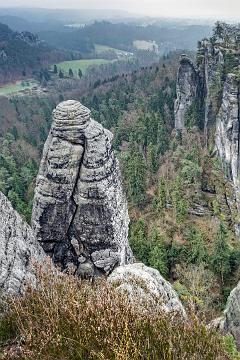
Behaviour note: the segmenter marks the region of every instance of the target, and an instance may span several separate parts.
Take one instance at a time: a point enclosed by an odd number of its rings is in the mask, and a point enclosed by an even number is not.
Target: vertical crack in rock
[[[23,287],[26,283],[35,284],[36,279],[35,276],[35,272],[32,261],[44,262],[45,254],[35,238],[31,229],[22,219],[18,213],[13,209],[10,203],[4,195],[0,192],[0,288],[6,292],[15,293],[20,293],[23,291]]]
[[[97,275],[108,274],[117,266],[126,264],[132,261],[133,257],[128,242],[128,228],[129,220],[126,199],[123,190],[120,169],[112,148],[112,134],[91,118],[91,111],[75,100],[70,100],[59,104],[53,113],[53,124],[44,148],[43,155],[37,179],[32,218],[32,225],[37,238],[42,245],[44,249],[63,270],[70,269],[80,277],[92,277]]]
[[[178,130],[182,130],[185,126],[185,116],[188,109],[189,109],[197,95],[198,81],[198,75],[196,70],[191,60],[184,53],[180,59],[180,64],[178,72],[177,81],[177,88],[176,90],[177,94],[177,98],[175,102],[174,108],[175,116],[175,128]]]

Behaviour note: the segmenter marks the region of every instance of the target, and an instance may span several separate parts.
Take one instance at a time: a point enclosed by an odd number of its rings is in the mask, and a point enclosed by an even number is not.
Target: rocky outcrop
[[[213,93],[214,89],[221,86],[221,76],[223,69],[224,63],[224,59],[223,54],[219,47],[215,45],[210,41],[206,39],[200,42],[198,51],[197,56],[197,65],[199,76],[199,80],[201,84],[202,91],[197,95],[201,97],[201,101],[203,108],[202,129],[203,127],[207,136],[209,124],[215,123],[216,111],[215,106],[213,98]]]
[[[205,145],[208,146],[209,138],[212,143],[212,135],[215,130],[215,151],[212,153],[219,157],[226,174],[226,178],[232,185],[231,197],[226,199],[231,212],[235,212],[237,207],[240,212],[240,183],[239,179],[240,145],[239,141],[240,133],[240,125],[239,82],[237,74],[239,70],[240,59],[238,50],[240,34],[240,28],[222,23],[218,23],[211,38],[199,42],[196,60],[196,66],[185,56],[181,56],[177,82],[177,99],[175,103],[175,125],[176,129],[182,129],[189,121],[190,115],[190,126],[196,125],[204,130],[204,137]],[[230,221],[234,224],[237,234],[240,235],[240,224],[235,224],[236,216]]]
[[[185,127],[185,119],[187,111],[193,103],[197,96],[198,87],[199,81],[197,72],[191,60],[187,56],[183,54],[180,59],[180,64],[178,72],[177,81],[177,86],[176,90],[177,96],[174,109],[175,113],[175,127],[178,131]]]
[[[76,101],[69,100],[58,105],[53,114],[53,123],[45,146],[37,180],[32,219],[32,226],[38,240],[46,252],[52,257],[54,262],[64,270],[69,269],[81,277],[92,277],[96,275],[108,274],[117,266],[129,263],[132,259],[132,254],[128,244],[128,226],[129,220],[126,199],[123,190],[119,165],[112,148],[112,134],[91,118],[91,111]]]
[[[173,289],[170,283],[165,280],[156,269],[150,268],[141,263],[135,263],[116,268],[109,277],[108,280],[115,286],[117,290],[128,294],[130,301],[139,305],[144,309],[142,310],[157,311],[162,310],[167,312],[174,311],[181,314],[182,316],[186,316],[185,310],[176,293]]]
[[[4,291],[16,294],[22,292],[25,284],[34,284],[36,279],[35,276],[34,262],[42,262],[45,260],[45,255],[41,247],[35,238],[31,229],[23,220],[20,216],[12,207],[10,203],[4,195],[0,192],[0,289]]]
[[[212,326],[215,327],[221,331],[225,333],[229,333],[233,335],[235,339],[238,349],[240,349],[240,283],[238,283],[238,284],[231,292],[228,298],[226,308],[224,312],[223,317],[219,318],[214,321],[213,320]]]
[[[235,191],[237,208],[240,212],[240,185],[239,176],[240,154],[240,135],[239,90],[239,83],[236,78],[236,75],[232,74],[228,74],[227,78],[224,84],[222,100],[222,104],[217,117],[216,124],[215,142],[218,155],[220,158],[227,177],[233,184]]]

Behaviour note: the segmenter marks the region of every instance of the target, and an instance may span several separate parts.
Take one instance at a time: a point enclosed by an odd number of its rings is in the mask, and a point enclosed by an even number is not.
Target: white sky
[[[4,7],[15,6],[40,7],[45,8],[73,8],[96,9],[119,9],[128,11],[134,13],[140,13],[145,15],[177,17],[192,17],[196,18],[205,17],[211,17],[240,18],[240,0],[7,0],[0,0],[0,6]]]

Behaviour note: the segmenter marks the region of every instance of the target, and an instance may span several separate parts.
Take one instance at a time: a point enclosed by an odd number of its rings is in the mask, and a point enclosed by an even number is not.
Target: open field
[[[0,96],[6,96],[21,91],[30,89],[38,85],[39,84],[35,81],[31,79],[29,80],[23,80],[17,81],[13,83],[10,83],[0,86]]]
[[[100,54],[104,52],[111,51],[115,52],[116,54],[119,58],[132,56],[133,54],[129,52],[114,48],[110,47],[105,45],[95,44],[95,50],[97,54]]]
[[[68,75],[69,71],[70,67],[76,77],[78,75],[78,71],[80,68],[83,74],[86,72],[86,71],[88,67],[93,65],[98,66],[102,64],[105,64],[110,62],[110,60],[102,59],[85,59],[81,60],[78,60],[66,61],[56,64],[59,72],[59,70],[62,70],[65,75]]]
[[[134,42],[133,40],[133,45],[136,49],[140,50],[151,51],[157,52],[158,50],[158,44],[154,41],[137,40],[135,40]]]

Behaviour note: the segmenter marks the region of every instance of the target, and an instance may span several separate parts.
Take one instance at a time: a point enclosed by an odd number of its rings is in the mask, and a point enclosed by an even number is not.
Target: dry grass
[[[137,306],[131,305],[126,297],[120,294],[104,280],[100,280],[94,283],[80,281],[71,276],[63,274],[57,277],[42,274],[40,280],[41,286],[39,290],[29,289],[24,297],[9,299],[9,310],[7,315],[0,320],[0,340],[2,344],[2,359],[47,360],[136,360],[144,359],[181,360],[216,360],[231,359],[225,353],[220,336],[193,317],[188,322],[175,315],[141,313]],[[11,336],[11,343],[6,341]]]

